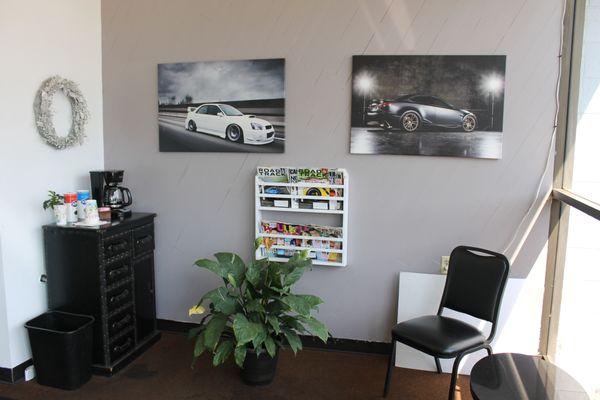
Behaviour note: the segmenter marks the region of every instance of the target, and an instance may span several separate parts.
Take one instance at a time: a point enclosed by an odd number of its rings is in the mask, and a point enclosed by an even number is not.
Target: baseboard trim
[[[316,337],[307,335],[301,335],[301,339],[304,347],[335,351],[342,351],[363,353],[376,354],[382,354],[389,355],[391,348],[391,343],[369,341],[341,338],[330,338],[326,344]],[[188,322],[158,319],[157,324],[158,330],[168,332],[186,333],[192,328],[198,326],[198,324]]]
[[[32,359],[29,359],[24,362],[18,365],[13,368],[8,368],[0,367],[0,381],[11,383],[15,383],[24,378],[25,373],[25,369],[33,364]]]

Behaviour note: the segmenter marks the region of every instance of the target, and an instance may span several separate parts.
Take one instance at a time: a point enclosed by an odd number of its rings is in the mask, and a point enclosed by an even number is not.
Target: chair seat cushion
[[[392,335],[394,339],[409,346],[429,354],[443,358],[449,358],[454,356],[458,353],[470,348],[483,344],[486,340],[481,331],[471,325],[456,319],[442,316],[433,315],[420,317],[405,321],[398,324],[392,329]]]

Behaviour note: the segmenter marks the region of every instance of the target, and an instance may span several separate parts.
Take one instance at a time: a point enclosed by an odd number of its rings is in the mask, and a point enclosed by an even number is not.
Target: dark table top
[[[68,229],[72,230],[95,231],[102,231],[117,227],[128,227],[140,223],[144,220],[150,222],[156,215],[155,213],[133,212],[131,216],[122,220],[114,219],[109,223],[96,226],[83,226],[70,223],[66,225],[48,224],[43,226],[43,229]]]
[[[486,357],[476,363],[471,372],[470,383],[472,396],[476,400],[590,400],[580,384],[569,375],[558,367],[538,356],[509,353],[501,353]]]

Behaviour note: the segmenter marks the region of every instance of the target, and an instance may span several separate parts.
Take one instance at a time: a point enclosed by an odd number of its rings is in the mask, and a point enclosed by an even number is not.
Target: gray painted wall
[[[232,250],[249,259],[253,234],[253,173],[256,165],[291,165],[345,167],[351,175],[349,265],[346,269],[315,267],[299,284],[298,291],[317,294],[325,299],[319,315],[338,337],[386,341],[396,308],[398,271],[438,272],[440,257],[448,254],[456,244],[466,243],[504,252],[516,233],[520,236],[528,222],[520,224],[533,200],[546,165],[553,127],[562,9],[561,0],[455,1],[304,1],[178,1],[106,0],[102,1],[105,167],[126,169],[126,183],[133,191],[136,210],[158,212],[156,274],[159,318],[187,320],[187,309],[202,293],[218,284],[217,279],[193,266],[195,260],[221,250]],[[349,151],[349,123],[351,56],[355,54],[507,54],[503,159],[498,161],[452,158],[405,156],[350,156]],[[167,62],[257,58],[286,57],[286,152],[282,155],[186,153],[158,153],[156,64]],[[543,248],[548,227],[545,210],[512,268],[512,276],[525,277]],[[542,193],[549,188],[549,179],[544,179]],[[518,236],[508,250],[509,256],[519,240]]]

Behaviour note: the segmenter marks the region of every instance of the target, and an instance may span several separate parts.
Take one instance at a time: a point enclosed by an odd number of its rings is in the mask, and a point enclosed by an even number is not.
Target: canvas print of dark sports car
[[[500,159],[502,154],[505,72],[506,56],[354,56],[352,76],[351,133],[351,154],[385,154],[447,156]]]
[[[158,64],[158,110],[159,148],[161,152],[249,152],[284,153],[285,132],[284,59],[259,59],[251,60],[217,61]]]

